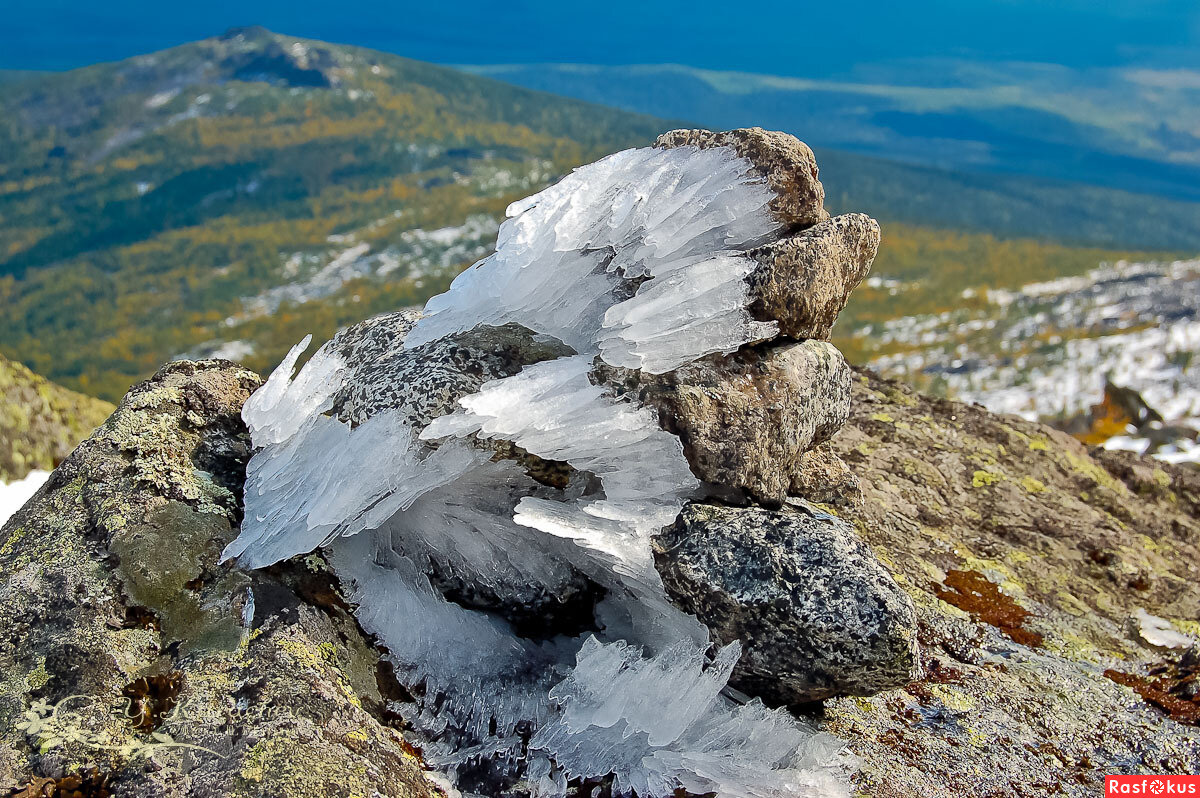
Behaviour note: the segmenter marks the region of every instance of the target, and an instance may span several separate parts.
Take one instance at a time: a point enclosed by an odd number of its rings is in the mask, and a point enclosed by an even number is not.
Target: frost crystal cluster
[[[754,474],[790,474],[804,453],[845,421],[849,377],[843,360],[821,337],[869,266],[879,231],[866,217],[827,218],[810,151],[791,137],[752,130],[720,134],[676,130],[650,148],[623,151],[575,171],[547,190],[510,206],[493,254],[465,271],[421,312],[401,311],[352,326],[327,343],[293,376],[309,338],[295,347],[243,410],[256,450],[249,467],[243,530],[225,554],[255,568],[321,548],[357,607],[359,622],[386,645],[399,677],[418,697],[408,711],[426,757],[470,793],[487,776],[542,796],[565,796],[574,785],[611,781],[614,794],[760,796],[842,795],[840,748],[783,709],[770,709],[728,685],[742,652],[741,640],[722,641],[671,599],[656,566],[656,537],[689,503],[713,496],[750,502],[787,489]],[[727,451],[725,471],[697,452]],[[693,389],[718,400],[719,409],[694,400]],[[720,398],[753,397],[742,410]]]

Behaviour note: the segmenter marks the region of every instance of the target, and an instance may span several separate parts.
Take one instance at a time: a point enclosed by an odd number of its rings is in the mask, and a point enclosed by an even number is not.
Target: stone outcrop
[[[846,740],[858,759],[856,786],[861,795],[949,798],[967,793],[1095,795],[1106,774],[1200,771],[1200,730],[1181,712],[1195,653],[1167,653],[1141,642],[1131,622],[1142,609],[1195,636],[1200,609],[1200,487],[1195,472],[1122,453],[1092,452],[1065,433],[974,407],[922,396],[862,370],[854,376],[852,417],[839,434],[807,456],[801,492],[853,526],[913,601],[926,672],[903,686],[868,697],[829,698],[815,717],[824,729]],[[400,736],[404,694],[344,606],[319,557],[254,576],[215,566],[215,553],[237,519],[236,504],[216,514],[199,508],[222,501],[202,472],[234,494],[246,441],[235,408],[257,381],[241,368],[210,364],[175,364],[127,399],[106,427],[63,464],[50,486],[0,532],[0,611],[8,634],[0,644],[0,782],[16,787],[96,769],[118,795],[342,795],[344,780],[364,779],[385,796],[427,794],[417,755]],[[228,758],[171,747],[147,750],[155,738],[108,708],[139,678],[184,672],[182,696],[228,725],[161,724],[178,742],[202,745]],[[19,728],[36,705],[78,693],[97,697],[106,710],[92,717],[127,749],[113,753],[74,739],[40,750],[38,734]],[[198,611],[170,612],[175,597],[196,588],[195,578],[228,591],[205,594],[205,638],[237,645],[177,655],[194,634],[161,628]],[[144,606],[124,593],[133,582],[108,547],[117,526],[120,541],[146,540],[139,567],[165,601]],[[257,602],[249,630],[242,626],[242,585],[253,578]],[[859,490],[846,490],[843,471],[828,467],[828,454],[852,466]],[[1159,678],[1175,689],[1174,716],[1153,686]],[[196,452],[227,452],[204,469],[188,464]],[[159,581],[153,574],[175,572],[182,552],[191,552],[194,564]],[[819,498],[824,490],[844,499],[837,508]]]
[[[446,695],[469,715],[488,681],[468,681],[461,696],[446,673],[408,682],[389,665],[417,670],[359,625],[397,635],[419,628],[437,645],[455,645],[395,606],[418,607],[495,645],[455,650],[460,659],[513,662],[583,711],[604,714],[613,706],[587,703],[608,673],[679,666],[668,659],[652,662],[606,634],[597,602],[610,601],[603,621],[618,625],[629,608],[685,619],[700,672],[707,628],[713,651],[739,640],[741,660],[716,652],[739,702],[748,694],[799,713],[857,754],[855,788],[879,797],[1094,795],[1106,772],[1193,772],[1200,768],[1196,652],[1182,644],[1200,633],[1200,486],[1196,474],[1127,455],[1095,452],[1045,427],[926,397],[850,367],[823,338],[878,247],[878,227],[864,216],[826,217],[812,152],[787,135],[750,131],[667,133],[658,146],[731,146],[768,180],[781,237],[748,253],[748,312],[780,324],[775,339],[749,338],[733,353],[700,356],[664,373],[614,367],[516,323],[451,332],[405,349],[419,314],[404,311],[355,325],[327,344],[321,389],[299,398],[341,451],[318,448],[302,468],[321,477],[326,457],[395,454],[397,440],[352,438],[381,413],[397,410],[395,426],[425,455],[454,452],[449,435],[416,437],[473,395],[484,411],[517,407],[490,436],[463,413],[452,416],[478,481],[440,485],[453,512],[495,490],[460,518],[499,517],[518,505],[606,543],[625,543],[638,529],[569,526],[589,510],[612,511],[603,480],[622,466],[601,449],[592,472],[521,446],[525,406],[478,393],[533,366],[570,365],[579,379],[562,404],[595,413],[602,434],[572,425],[571,436],[619,437],[630,430],[670,446],[677,496],[653,542],[653,566],[610,549],[616,579],[596,559],[545,573],[529,566],[579,555],[571,539],[545,534],[500,572],[479,557],[390,528],[382,546],[320,550],[252,571],[219,559],[222,548],[254,522],[241,502],[254,444],[239,414],[258,376],[225,362],[175,363],[129,393],[111,418],[61,465],[39,494],[0,533],[0,778],[29,795],[50,787],[139,796],[433,795],[440,790],[420,748],[459,739],[439,711]],[[458,784],[477,794],[582,794],[613,787],[604,776],[575,788],[538,750],[572,756],[578,739],[570,722],[531,731],[485,703],[489,716],[470,716],[482,745],[461,755]],[[752,726],[738,710],[767,719],[767,709],[728,702],[708,717],[702,730],[774,729],[823,752],[829,743],[780,710],[773,725]],[[257,413],[269,445],[288,454],[303,420]],[[417,597],[400,606],[362,590],[374,568]],[[712,791],[696,766],[654,771],[654,777],[679,784],[685,771],[696,794]],[[564,653],[609,664],[560,682]],[[467,522],[487,546],[529,545],[515,523],[490,540]],[[588,747],[641,744],[610,723]],[[805,772],[837,792],[829,759],[815,756]],[[684,755],[748,778],[700,743]],[[343,585],[321,551],[332,551],[359,568]],[[532,689],[512,702],[554,712]],[[565,385],[543,367],[539,389]],[[412,524],[440,518],[432,500]],[[507,745],[519,753],[506,761],[487,758]],[[638,591],[659,604],[621,604]],[[653,752],[679,760],[668,739]],[[346,490],[360,488],[367,476],[354,472]],[[612,482],[628,495],[646,487]],[[368,510],[389,496],[369,493]]]
[[[837,698],[825,702],[821,726],[846,740],[861,762],[854,781],[861,794],[905,798],[949,798],[968,794],[1010,796],[1062,794],[1084,798],[1104,791],[1104,774],[1200,773],[1200,738],[1194,697],[1187,698],[1188,654],[1147,645],[1136,628],[1139,610],[1164,619],[1177,632],[1197,640],[1200,628],[1200,472],[1125,453],[1090,449],[1064,432],[974,406],[928,397],[862,369],[854,378],[851,419],[828,445],[855,474],[861,490],[832,511],[854,527],[913,600],[925,673],[906,686],[867,698]],[[802,481],[808,494],[829,492],[819,465]]]
[[[131,391],[110,419],[61,464],[43,490],[0,530],[0,623],[6,631],[0,646],[0,786],[35,795],[64,794],[73,786],[85,795],[156,796],[328,796],[354,794],[416,798],[433,794],[416,753],[389,723],[388,706],[396,687],[370,640],[361,633],[317,556],[265,573],[250,573],[216,563],[221,549],[238,527],[248,439],[238,413],[259,378],[234,364],[174,362]]]
[[[744,650],[729,683],[738,689],[776,704],[795,706],[840,695],[872,695],[910,681],[918,663],[914,612],[909,598],[848,524],[826,513],[800,508],[775,512],[758,509],[694,504],[687,507],[673,526],[656,539],[655,562],[673,601],[705,622],[721,645],[741,640]]]

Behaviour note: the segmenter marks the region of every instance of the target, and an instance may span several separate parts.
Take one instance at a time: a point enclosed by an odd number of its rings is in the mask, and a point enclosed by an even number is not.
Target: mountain
[[[287,346],[257,348],[269,328],[283,328],[279,340],[291,341],[310,329],[327,332],[373,311],[418,302],[486,251],[494,239],[494,222],[509,202],[539,189],[577,164],[651,139],[670,123],[560,98],[381,53],[280,36],[261,29],[239,29],[225,35],[112,64],[30,77],[0,86],[0,351],[82,391],[114,399],[167,358],[211,341],[235,341],[228,331],[249,324],[254,342],[223,350],[264,368],[274,364]],[[388,277],[368,295],[346,287],[373,272]],[[273,312],[283,301],[319,300],[298,317]],[[377,259],[367,267],[356,257],[372,247]]]
[[[554,64],[469,66],[463,68],[524,86],[631,110],[647,110],[723,128],[754,124],[802,135],[811,145],[846,150],[929,167],[1072,181],[1195,202],[1200,194],[1200,73],[1181,69],[1074,69],[1050,64],[986,63],[941,58],[868,65],[846,78],[821,80],[698,69],[677,65],[609,66]],[[1002,191],[1014,184],[1000,180],[994,184]]]
[[[26,73],[0,82],[0,352],[73,389],[113,401],[169,357],[226,356],[263,372],[273,367],[292,344],[310,332],[320,338],[374,313],[422,302],[445,287],[456,272],[490,252],[506,205],[553,182],[574,167],[611,151],[648,144],[663,129],[687,125],[545,94],[458,71],[369,50],[289,37],[254,27],[128,60],[60,73]],[[846,317],[862,321],[942,307],[968,288],[1016,288],[1037,278],[1083,274],[1105,260],[1152,260],[1200,250],[1200,204],[1017,176],[954,172],[828,149],[818,154],[831,210],[863,209],[885,221],[884,246],[875,270],[882,278],[908,280],[919,274],[922,291],[896,298],[886,289],[855,300]],[[844,340],[853,330],[841,332],[847,351],[874,352],[871,342]]]
[[[32,470],[49,471],[65,458],[83,438],[106,419],[114,408],[111,404],[66,389],[35,374],[20,364],[0,357],[0,485],[22,479]]]

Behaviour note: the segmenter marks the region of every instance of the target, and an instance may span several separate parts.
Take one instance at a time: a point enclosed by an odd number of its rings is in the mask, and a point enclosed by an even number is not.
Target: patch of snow
[[[158,108],[166,104],[176,97],[180,92],[180,88],[172,88],[172,89],[154,94],[145,101],[144,106],[149,109],[153,109]]]
[[[0,483],[0,526],[7,522],[42,486],[50,476],[51,472],[36,470],[29,473],[22,479],[9,483]]]

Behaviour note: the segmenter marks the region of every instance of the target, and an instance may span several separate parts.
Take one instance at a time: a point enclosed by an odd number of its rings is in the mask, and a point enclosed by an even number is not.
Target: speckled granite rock
[[[754,127],[719,132],[697,129],[682,129],[670,131],[659,136],[654,145],[661,148],[692,146],[703,148],[730,146],[741,156],[750,161],[766,179],[768,184],[777,194],[770,207],[782,223],[797,229],[809,227],[830,217],[823,206],[825,196],[814,154],[806,144],[785,133]]]
[[[839,695],[870,695],[909,683],[918,669],[915,618],[910,600],[846,523],[826,514],[790,508],[783,511],[692,504],[685,508],[674,526],[655,539],[655,563],[674,603],[699,617],[709,628],[714,641],[723,645],[741,639],[744,650],[731,679],[731,685],[774,704],[794,706]]]
[[[831,437],[848,417],[850,406],[850,369],[836,348],[819,340],[745,348],[728,356],[710,356],[663,375],[599,366],[596,372],[619,392],[658,410],[661,426],[679,436],[694,475],[719,490],[744,490],[759,500],[777,504],[785,498],[805,452]]]
[[[103,782],[115,796],[342,796],[350,794],[419,797],[432,794],[417,756],[387,719],[393,680],[339,598],[318,558],[253,575],[217,563],[218,554],[237,529],[248,442],[238,411],[259,380],[254,374],[226,362],[172,363],[128,394],[112,417],[60,466],[39,495],[0,530],[0,764],[0,787],[44,786],[45,780],[83,775],[92,787]]]
[[[476,391],[486,381],[512,376],[527,365],[575,353],[561,342],[536,334],[516,324],[470,330],[409,349],[402,345],[417,316],[409,311],[378,316],[342,331],[330,341],[329,346],[343,355],[351,366],[343,389],[334,397],[333,414],[355,426],[383,409],[398,409],[415,428],[422,428],[434,418],[455,409],[457,400]]]

